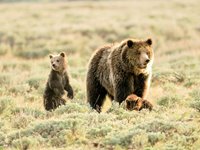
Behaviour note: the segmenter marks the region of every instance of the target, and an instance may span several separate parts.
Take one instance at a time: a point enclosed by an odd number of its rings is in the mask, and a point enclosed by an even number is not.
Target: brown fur
[[[65,53],[61,53],[58,55],[51,55],[49,56],[51,61],[51,68],[52,68],[50,73],[49,76],[44,93],[43,98],[44,96],[44,106],[46,110],[53,110],[60,106],[60,105],[64,105],[66,101],[65,100],[63,97],[64,96],[66,90],[68,92],[67,96],[72,99],[73,97],[73,90],[69,82],[69,79],[66,67],[67,67],[66,58],[66,57]]]
[[[148,101],[141,98],[134,94],[129,95],[126,99],[126,108],[129,110],[134,110],[139,111],[143,109],[144,108],[149,109],[151,111],[153,107],[153,105]]]
[[[127,96],[131,94],[135,94],[140,97],[145,98],[148,92],[149,87],[152,73],[151,68],[153,61],[153,51],[151,47],[152,43],[151,39],[144,41],[129,39],[121,42],[121,43],[113,45],[105,46],[97,50],[93,55],[90,61],[86,79],[87,85],[87,99],[91,106],[95,109],[100,112],[104,100],[106,95],[109,95],[111,99],[113,99],[120,103],[125,100]],[[146,62],[148,58],[148,64]]]

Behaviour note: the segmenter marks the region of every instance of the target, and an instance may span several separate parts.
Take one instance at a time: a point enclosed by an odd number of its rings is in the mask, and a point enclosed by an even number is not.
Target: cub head
[[[128,110],[135,110],[139,111],[143,109],[149,109],[151,111],[153,109],[153,105],[148,101],[141,98],[134,94],[132,94],[128,96],[125,101],[126,102],[125,105]]]
[[[131,39],[129,39],[125,41],[126,59],[128,59],[128,64],[129,62],[135,72],[136,69],[139,73],[140,72],[148,71],[149,68],[150,70],[153,63],[153,58],[154,56],[152,46],[152,40],[150,39],[148,39],[144,41],[139,41]]]
[[[55,71],[61,72],[66,69],[66,54],[63,52],[57,55],[54,55],[50,54],[49,56],[51,64],[51,68]]]

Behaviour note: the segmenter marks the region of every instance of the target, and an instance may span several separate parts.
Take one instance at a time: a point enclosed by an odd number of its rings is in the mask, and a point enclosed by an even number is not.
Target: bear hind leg
[[[90,86],[88,86],[87,91],[87,96],[88,102],[89,102],[91,107],[96,110],[98,111],[96,112],[101,112],[101,108],[105,99],[107,92],[104,87],[103,87],[99,84],[90,84]]]
[[[58,107],[62,105],[65,105],[66,102],[65,99],[61,98],[51,97],[52,98],[48,98],[44,99],[44,104],[45,110],[50,111],[54,110]]]

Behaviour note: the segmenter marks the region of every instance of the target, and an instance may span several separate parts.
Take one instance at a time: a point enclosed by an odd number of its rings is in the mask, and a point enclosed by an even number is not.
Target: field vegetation
[[[198,0],[172,0],[168,1],[142,0],[140,1],[83,1],[32,3],[0,3],[0,10],[0,130],[0,149],[62,149],[75,150],[101,149],[118,150],[129,149],[181,150],[186,149],[195,150],[200,148],[200,53],[200,6]],[[119,106],[116,102],[105,102],[105,112],[99,114],[90,108],[86,101],[85,79],[88,61],[94,50],[105,44],[119,42],[129,37],[144,39],[152,36],[155,55],[152,83],[148,98],[154,105],[153,111],[143,110],[139,112],[125,110],[123,105]],[[73,101],[68,100],[66,105],[59,108],[53,112],[46,112],[43,107],[43,101],[42,97],[46,81],[50,70],[48,54],[56,54],[63,51],[67,53],[68,69],[71,75],[71,83],[75,92],[75,97]]]

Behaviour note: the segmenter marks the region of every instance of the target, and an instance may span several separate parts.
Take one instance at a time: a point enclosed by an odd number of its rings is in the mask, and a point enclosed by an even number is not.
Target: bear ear
[[[150,47],[152,44],[152,39],[150,38],[146,40],[146,42]]]
[[[61,51],[60,56],[65,57],[66,56],[64,52],[62,52]]]
[[[50,59],[54,57],[53,56],[51,53],[49,56]]]
[[[127,43],[127,45],[130,49],[132,47],[134,43],[133,42],[132,40],[128,40]]]

